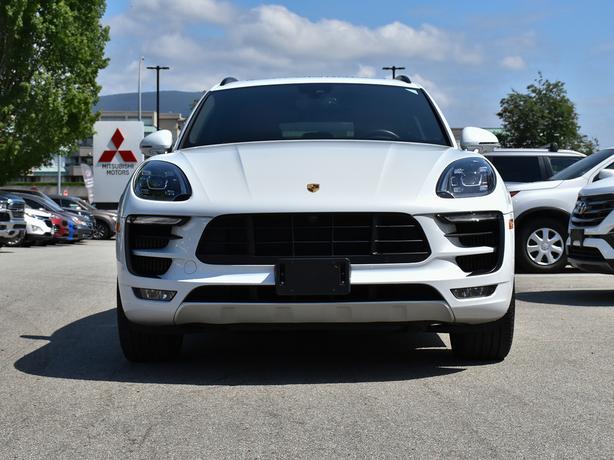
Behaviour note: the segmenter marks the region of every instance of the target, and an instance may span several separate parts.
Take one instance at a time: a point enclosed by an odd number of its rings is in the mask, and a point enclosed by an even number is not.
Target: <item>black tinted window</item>
[[[565,169],[551,177],[550,180],[566,180],[578,178],[608,158],[614,156],[614,149],[606,149],[590,155],[582,159]]]
[[[539,158],[535,156],[534,157],[526,156],[486,156],[491,161],[502,177],[505,182],[533,182],[543,180],[539,163]]]
[[[190,127],[182,147],[255,141],[309,139],[365,139],[428,143],[446,145],[451,145],[439,118],[422,90],[401,87],[378,85],[328,83],[324,84],[291,84],[230,89],[213,92],[208,95]]]
[[[554,174],[558,173],[564,169],[582,159],[578,157],[550,157],[550,161],[553,173]]]

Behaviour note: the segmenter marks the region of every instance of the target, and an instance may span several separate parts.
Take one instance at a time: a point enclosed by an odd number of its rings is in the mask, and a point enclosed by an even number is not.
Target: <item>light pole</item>
[[[141,121],[142,117],[142,102],[141,83],[141,72],[142,64],[144,60],[144,57],[140,57],[139,59],[138,76],[138,121]]]
[[[160,70],[169,70],[171,67],[155,65],[157,66],[148,66],[147,69],[156,70],[156,130],[159,130],[160,122],[159,115],[160,117],[160,108],[159,103],[160,89],[159,82]]]
[[[382,67],[382,70],[391,70],[392,72],[392,78],[394,79],[396,76],[396,71],[399,70],[405,70],[405,67],[399,67],[392,65],[394,66]]]

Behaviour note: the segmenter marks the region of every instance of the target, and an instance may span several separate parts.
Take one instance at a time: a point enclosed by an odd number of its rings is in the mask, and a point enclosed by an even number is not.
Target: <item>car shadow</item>
[[[614,289],[597,289],[575,290],[568,290],[542,291],[516,293],[516,298],[523,301],[541,304],[560,305],[578,307],[614,307]]]
[[[164,363],[132,364],[126,361],[120,350],[115,323],[115,310],[111,309],[78,320],[59,329],[49,337],[42,336],[20,335],[25,340],[39,340],[44,342],[40,347],[17,360],[14,365],[17,370],[32,375],[57,378],[123,382],[207,385],[280,385],[289,384],[364,382],[411,380],[457,373],[476,363],[462,362],[455,358],[438,335],[433,333],[420,333],[369,331],[238,331],[226,330],[187,335],[181,357],[176,361]]]

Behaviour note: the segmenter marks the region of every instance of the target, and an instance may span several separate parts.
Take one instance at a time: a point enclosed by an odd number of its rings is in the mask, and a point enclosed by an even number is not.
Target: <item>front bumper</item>
[[[0,222],[0,239],[9,240],[19,236],[19,234],[26,231],[26,225],[25,220],[14,220],[10,221],[6,221]]]
[[[569,228],[570,236],[573,229],[584,229],[584,238],[582,242],[578,241],[571,242],[571,236],[567,242],[567,246],[568,260],[571,265],[586,272],[614,274],[614,212],[611,212],[598,226],[592,227],[580,227],[576,226],[572,223]]]
[[[428,238],[432,253],[424,262],[402,264],[352,264],[351,286],[381,284],[418,284],[433,287],[440,295],[438,300],[385,301],[369,302],[312,302],[288,303],[194,302],[184,301],[194,289],[203,286],[273,286],[275,282],[274,265],[212,265],[203,263],[196,258],[195,253],[203,229],[211,218],[191,218],[189,222],[175,230],[181,237],[164,249],[132,251],[142,256],[173,258],[168,271],[159,278],[149,278],[132,275],[126,265],[124,239],[121,235],[117,240],[118,280],[123,308],[128,319],[139,324],[158,325],[268,323],[344,323],[417,322],[477,324],[497,320],[507,312],[513,293],[513,231],[509,222],[513,217],[511,213],[504,215],[503,257],[499,268],[492,273],[470,276],[459,268],[455,260],[459,256],[481,253],[485,249],[461,247],[452,243],[437,224],[434,215],[415,215]],[[141,300],[133,293],[133,287],[177,291],[171,302]],[[452,294],[451,289],[496,285],[495,291],[487,297],[459,299]]]

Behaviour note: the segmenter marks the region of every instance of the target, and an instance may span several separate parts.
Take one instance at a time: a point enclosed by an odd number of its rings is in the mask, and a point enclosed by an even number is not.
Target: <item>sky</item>
[[[474,1],[342,0],[272,0],[268,3],[252,0],[107,0],[107,11],[102,21],[112,29],[106,52],[111,63],[98,75],[103,95],[137,91],[138,59],[143,55],[145,65],[167,65],[172,69],[161,74],[161,90],[203,91],[230,75],[240,79],[293,76],[340,76],[389,77],[390,73],[382,70],[382,66],[393,65],[407,67],[404,72],[431,92],[452,127],[476,126],[499,127],[499,101],[512,90],[523,91],[542,72],[545,78],[565,81],[569,96],[576,105],[582,132],[599,140],[601,147],[614,146],[614,31],[611,20],[614,16],[614,2],[606,0],[565,1],[561,0]],[[144,71],[143,91],[155,91],[154,71]]]

